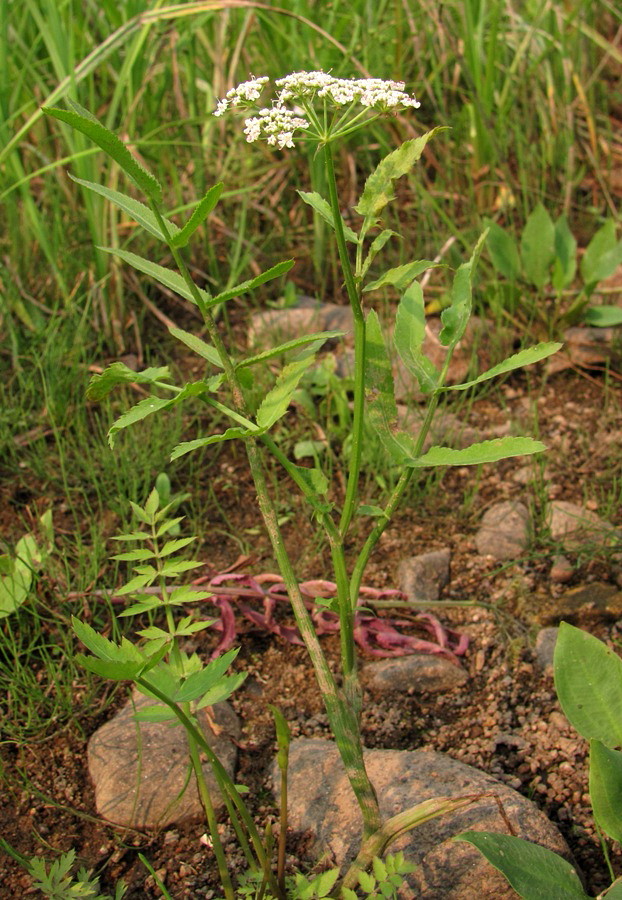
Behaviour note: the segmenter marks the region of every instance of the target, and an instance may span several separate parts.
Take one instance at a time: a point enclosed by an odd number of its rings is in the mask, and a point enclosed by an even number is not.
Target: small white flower
[[[217,107],[214,113],[215,116],[220,116],[230,107],[238,106],[243,103],[253,102],[258,99],[264,86],[269,80],[267,76],[254,78],[240,84],[236,87],[228,91],[224,99],[218,101]]]
[[[258,116],[246,119],[244,132],[248,142],[252,142],[264,136],[269,144],[274,146],[278,145],[281,149],[294,146],[293,135],[296,130],[309,128],[310,124],[304,117],[296,115],[293,111],[280,106],[260,109]]]

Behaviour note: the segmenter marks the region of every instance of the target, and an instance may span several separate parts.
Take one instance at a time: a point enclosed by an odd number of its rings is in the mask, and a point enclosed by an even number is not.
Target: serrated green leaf
[[[576,270],[576,255],[577,243],[569,227],[567,217],[562,214],[555,224],[554,242],[555,252],[555,258],[553,266],[552,284],[555,290],[559,293],[571,284],[575,276]]]
[[[203,695],[222,678],[239,653],[239,648],[233,648],[209,663],[202,669],[189,676],[178,689],[172,699],[180,703],[192,701]]]
[[[622,324],[622,308],[617,306],[605,305],[587,308],[583,316],[583,322],[588,325],[596,327],[613,327]]]
[[[618,842],[622,841],[622,752],[607,747],[599,741],[591,739],[590,746],[589,791],[595,820],[599,826],[609,837]]]
[[[294,466],[296,471],[309,490],[311,494],[320,495],[324,495],[328,492],[329,484],[328,480],[322,471],[316,467],[310,468],[299,466]]]
[[[156,281],[185,299],[194,304],[195,300],[182,276],[176,272],[152,262],[131,252],[115,248],[101,247],[99,249],[118,257],[131,266],[144,274],[148,275]],[[208,308],[218,302],[205,290],[197,288],[200,295]]]
[[[389,519],[384,509],[378,506],[372,505],[363,504],[356,510],[356,515],[364,515],[376,517],[381,517],[387,519]]]
[[[184,520],[185,516],[182,516],[171,519],[168,519],[161,523],[158,528],[156,532],[156,538],[160,537],[164,534],[173,530],[178,524]]]
[[[314,342],[324,342],[341,337],[346,333],[339,331],[324,331],[298,337],[271,348],[251,357],[242,360],[236,364],[236,369],[239,370],[255,364],[284,354],[290,351]]]
[[[492,220],[487,219],[485,223],[489,233],[487,244],[487,248],[494,267],[499,273],[512,282],[516,281],[520,274],[520,260],[518,248],[511,235]]]
[[[181,248],[186,246],[194,233],[203,223],[207,217],[213,210],[218,202],[224,188],[224,183],[218,183],[209,189],[205,195],[196,205],[190,217],[181,230],[174,237],[172,243],[175,248]]]
[[[212,706],[230,698],[241,685],[247,677],[248,672],[242,672],[231,675],[225,675],[211,688],[206,692],[196,705],[197,710],[205,708],[207,706]]]
[[[195,353],[205,359],[213,365],[219,368],[223,368],[219,355],[215,348],[205,342],[197,336],[178,328],[169,328],[169,333],[174,337],[179,340]]]
[[[257,276],[239,284],[230,289],[220,293],[211,300],[211,305],[219,304],[238,297],[253,290],[257,287],[286,273],[292,268],[295,262],[294,260],[287,260],[274,266]]]
[[[474,380],[461,384],[448,386],[444,386],[443,390],[464,390],[490,379],[522,367],[536,363],[548,357],[559,350],[564,344],[553,342],[545,342],[518,352],[502,362],[481,374]]]
[[[76,663],[91,672],[109,680],[118,681],[123,681],[134,680],[141,673],[144,668],[144,663],[140,662],[122,661],[108,661],[77,653],[74,658]]]
[[[87,110],[77,111],[43,107],[43,112],[69,125],[82,133],[95,143],[117,163],[144,193],[157,203],[162,201],[162,189],[156,178],[137,161],[117,135],[109,130],[90,114],[85,114]],[[78,104],[73,104],[79,110]]]
[[[326,898],[334,886],[340,873],[339,867],[324,872],[315,878],[313,882],[318,898]]]
[[[436,128],[417,138],[404,142],[401,146],[383,159],[371,175],[367,179],[362,196],[355,208],[356,212],[368,219],[375,219],[389,202],[394,199],[393,186],[394,180],[408,173],[414,164],[421,156],[428,141],[436,134],[445,128]]]
[[[592,238],[583,255],[580,267],[581,274],[586,285],[593,286],[603,279],[611,275],[622,261],[622,242],[616,244],[616,227],[613,219],[608,219]]]
[[[453,349],[464,335],[472,311],[472,287],[473,277],[489,232],[485,231],[480,237],[474,249],[470,260],[459,267],[455,274],[450,295],[450,306],[443,310],[441,317],[443,327],[439,335],[440,343]]]
[[[145,532],[132,532],[117,535],[112,537],[112,540],[119,541],[132,541],[137,540],[142,541],[146,541],[151,539],[151,535]]]
[[[433,363],[422,351],[426,325],[423,292],[419,282],[413,282],[403,295],[399,304],[396,316],[394,332],[394,343],[399,355],[407,370],[416,378],[423,393],[430,393],[435,390],[438,384],[439,374]]]
[[[145,512],[150,519],[153,519],[159,508],[160,504],[160,498],[157,489],[153,488],[150,493],[144,508]]]
[[[370,310],[367,317],[365,354],[366,352],[365,395],[369,420],[383,444],[394,460],[402,463],[405,458],[415,456],[415,443],[411,436],[400,430],[398,426],[392,371],[376,310]]]
[[[445,447],[435,446],[422,456],[416,459],[409,459],[405,460],[406,465],[418,468],[430,466],[460,466],[475,465],[493,462],[508,458],[542,452],[547,449],[543,443],[526,437],[505,437],[474,444],[464,449],[452,449]]]
[[[156,626],[153,625],[136,632],[139,635],[149,640],[164,639],[167,641],[171,641],[172,639],[171,635],[166,631]]]
[[[196,540],[196,537],[181,538],[170,540],[166,542],[159,552],[159,556],[162,558],[180,550]]]
[[[248,437],[252,434],[259,434],[261,430],[257,429],[252,430],[236,426],[229,428],[223,433],[212,435],[206,438],[201,438],[181,443],[176,446],[171,453],[170,460],[172,461],[196,449],[220,442],[239,438],[243,439]]]
[[[389,229],[384,229],[375,237],[370,246],[369,250],[362,267],[361,273],[361,277],[365,277],[372,263],[376,256],[384,247],[390,238],[394,236],[398,238],[402,238],[399,234]]]
[[[539,203],[528,217],[521,238],[521,252],[523,271],[528,280],[538,289],[542,289],[549,279],[550,271],[555,255],[555,229],[552,219],[542,203]]]
[[[386,865],[384,863],[379,857],[374,857],[372,863],[372,867],[374,875],[378,882],[382,882],[386,879],[388,874]]]
[[[317,192],[306,192],[298,190],[297,193],[305,203],[312,207],[329,226],[334,232],[335,228],[335,223],[332,209],[329,203]],[[359,241],[358,235],[342,220],[342,224],[346,240],[357,244]]]
[[[174,577],[185,572],[204,565],[204,563],[196,561],[182,561],[168,560],[162,567],[160,574],[166,577]]]
[[[145,612],[158,607],[163,604],[161,598],[156,595],[147,595],[137,602],[126,608],[122,611],[116,613],[117,617],[126,617],[132,615],[139,615]]]
[[[362,889],[368,893],[372,893],[375,889],[376,883],[374,876],[370,873],[362,871],[358,873],[359,882]]]
[[[277,378],[275,386],[264,398],[257,411],[256,419],[258,427],[264,431],[272,427],[285,413],[290,404],[293,395],[303,374],[313,362],[315,352],[324,341],[315,341],[306,347],[297,359],[284,366]]]
[[[169,594],[167,603],[170,605],[181,605],[187,603],[195,602],[210,598],[213,594],[211,592],[187,586],[183,586],[175,589]]]
[[[554,654],[554,673],[557,695],[565,715],[577,731],[586,739],[597,739],[610,748],[622,746],[622,661],[612,649],[587,632],[563,622],[560,626]]]
[[[468,842],[477,848],[493,867],[503,874],[510,884],[523,900],[591,900],[583,890],[580,879],[574,867],[560,856],[541,846],[511,835],[471,831],[459,835],[452,840]]]
[[[151,584],[154,580],[155,576],[139,575],[130,580],[129,582],[114,592],[118,596],[122,596],[128,594],[134,593]]]
[[[78,178],[70,173],[69,176],[74,182],[103,197],[124,211],[151,235],[164,242],[166,241],[159,224],[151,209],[140,202],[120,192],[100,184]],[[164,218],[170,235],[175,236],[181,231],[172,221]]]
[[[144,664],[145,660],[140,651],[124,637],[118,645],[99,634],[90,626],[72,616],[72,627],[79,640],[99,659],[112,662],[127,662]]]
[[[135,561],[155,558],[155,553],[146,548],[144,549],[138,549],[124,553],[112,556],[111,559],[119,561]]]
[[[196,382],[185,385],[183,389],[172,397],[162,399],[153,397],[145,398],[117,419],[108,431],[108,438],[109,446],[113,449],[118,432],[155,413],[171,408],[188,399],[210,392],[213,381],[209,380]]]
[[[381,288],[381,287],[390,286],[401,292],[405,290],[420,274],[431,268],[436,268],[443,267],[443,264],[436,263],[432,260],[418,260],[389,269],[379,278],[363,287],[363,292],[367,292]]]
[[[119,361],[109,366],[101,373],[92,376],[86,391],[87,398],[96,401],[100,400],[120,384],[135,383],[152,383],[170,379],[171,375],[169,366],[148,368],[140,372],[135,372]]]
[[[141,507],[133,501],[130,501],[130,506],[133,512],[135,517],[144,524],[151,526],[152,522],[152,517],[148,516],[142,507]]]

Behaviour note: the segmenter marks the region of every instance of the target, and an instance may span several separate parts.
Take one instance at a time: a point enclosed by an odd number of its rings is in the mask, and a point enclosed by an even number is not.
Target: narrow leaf
[[[378,289],[385,286],[390,286],[401,292],[405,290],[418,276],[429,268],[438,267],[442,267],[442,265],[431,260],[418,260],[396,267],[390,269],[379,278],[365,286],[363,291],[367,292]]]
[[[321,346],[322,340],[309,345],[299,358],[286,365],[279,374],[275,386],[264,398],[257,412],[256,418],[257,424],[264,431],[272,427],[274,423],[284,415],[291,401],[293,395],[303,374],[313,362],[315,350]]]
[[[396,315],[394,334],[394,344],[402,361],[409,372],[416,378],[423,393],[431,393],[438,385],[439,374],[433,363],[422,351],[426,325],[423,292],[419,282],[413,282],[402,296]]]
[[[324,342],[344,336],[344,332],[338,331],[326,331],[324,332],[317,332],[295,338],[277,346],[264,351],[254,356],[244,359],[236,364],[236,369],[248,367],[262,361],[279,356],[299,347],[318,341]]]
[[[555,224],[554,244],[555,250],[555,258],[553,268],[552,283],[555,290],[559,292],[570,285],[574,278],[576,271],[576,258],[577,242],[569,227],[567,217],[562,214]]]
[[[174,237],[172,242],[174,247],[179,248],[185,247],[194,233],[202,224],[216,206],[224,188],[224,183],[218,183],[210,188],[202,199],[196,205],[189,219],[183,227]]]
[[[95,143],[120,165],[126,173],[144,193],[156,202],[160,202],[162,198],[162,189],[156,178],[139,163],[119,138],[88,113],[84,115],[77,111],[73,111],[56,108],[43,108],[45,113],[69,125],[82,133]]]
[[[549,271],[555,255],[555,229],[551,218],[542,203],[539,203],[527,219],[521,238],[521,254],[524,274],[531,283],[538,289],[542,289],[549,279]]]
[[[165,287],[173,291],[192,303],[196,303],[182,276],[171,270],[150,261],[131,252],[119,249],[101,247],[104,251],[118,257],[137,270],[146,274]],[[216,301],[204,290],[196,288],[207,306],[213,306]]]
[[[511,835],[470,831],[456,836],[453,840],[464,841],[473,845],[481,852],[491,865],[504,875],[510,884],[523,900],[589,900],[589,896],[583,890],[580,879],[574,867],[560,856],[541,846]]]
[[[311,192],[297,191],[302,200],[314,209],[320,216],[331,228],[334,232],[335,225],[333,213],[329,203],[317,192]],[[358,235],[342,220],[342,223],[346,240],[355,243],[359,243]]]
[[[238,655],[239,648],[235,648],[228,651],[221,656],[207,664],[203,669],[192,674],[185,680],[172,699],[180,703],[191,701],[202,695],[222,677]]]
[[[363,193],[355,209],[358,213],[368,219],[375,219],[386,205],[394,198],[393,187],[393,181],[409,172],[412,167],[420,158],[428,141],[443,128],[435,128],[418,138],[404,142],[401,146],[383,159],[372,174],[367,179]]]
[[[101,374],[93,375],[89,383],[86,393],[87,399],[98,401],[108,394],[118,385],[130,383],[153,383],[158,381],[170,379],[171,375],[169,367],[152,367],[139,372],[134,371],[121,362],[115,362],[104,370]]]
[[[489,232],[485,231],[480,237],[468,262],[461,265],[455,273],[450,296],[450,306],[442,311],[441,318],[443,327],[439,335],[439,340],[444,346],[455,347],[464,334],[471,314],[472,304],[472,286],[473,276]]]
[[[464,390],[480,383],[522,367],[536,363],[548,357],[559,350],[564,345],[554,342],[545,342],[518,352],[497,365],[481,374],[474,380],[461,384],[448,386],[444,386],[444,390]]]
[[[78,178],[70,174],[71,180],[89,190],[100,195],[124,211],[137,223],[153,236],[162,241],[166,240],[161,230],[158,222],[151,209],[140,202],[120,192],[103,185]],[[165,218],[170,234],[174,236],[179,233],[179,228],[172,222]]]
[[[410,459],[405,461],[407,465],[417,468],[431,466],[461,466],[483,464],[517,456],[534,454],[546,450],[546,446],[542,443],[526,437],[505,437],[474,444],[464,449],[453,449],[437,446],[433,447],[424,455],[416,459]]]
[[[391,365],[376,312],[372,309],[368,314],[367,321],[365,349],[366,353],[365,394],[370,424],[376,431],[382,443],[395,461],[403,462],[405,458],[414,456],[415,446],[413,438],[399,429],[398,424]]]
[[[248,429],[236,426],[229,428],[223,433],[212,435],[206,438],[201,438],[181,443],[176,446],[171,453],[170,460],[172,461],[186,454],[202,447],[208,446],[215,443],[239,438],[243,439],[248,437],[255,432]]]
[[[274,266],[257,276],[219,294],[210,301],[212,305],[219,304],[240,296],[253,290],[257,287],[271,280],[275,279],[288,272],[294,265],[295,260],[287,260]]]
[[[173,539],[166,542],[159,553],[159,557],[165,557],[187,546],[196,540],[196,537],[188,537],[186,538]]]
[[[392,236],[399,238],[402,236],[390,229],[384,229],[374,239],[371,244],[367,255],[363,264],[361,274],[363,278],[365,276],[377,254],[383,249],[385,245]]]
[[[161,399],[152,397],[146,398],[133,407],[115,421],[109,430],[108,437],[110,447],[114,449],[115,438],[119,431],[143,419],[152,414],[172,407],[190,398],[200,396],[210,391],[214,383],[210,378],[210,380],[196,382],[185,385],[183,389],[172,398]]]
[[[595,820],[602,830],[614,840],[618,842],[622,841],[622,752],[608,748],[599,741],[592,739],[590,745],[589,791]]]
[[[205,359],[213,365],[222,369],[222,363],[216,349],[195,335],[176,327],[169,329],[169,333],[174,337],[179,340],[195,353]]]
[[[554,674],[556,691],[564,713],[575,729],[586,739],[597,739],[610,748],[622,746],[622,661],[612,649],[590,634],[563,621],[560,626],[554,656]]]

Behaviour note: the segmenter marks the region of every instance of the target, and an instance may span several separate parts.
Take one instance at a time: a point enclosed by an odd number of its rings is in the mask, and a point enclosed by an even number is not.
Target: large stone
[[[475,540],[478,553],[484,556],[491,556],[495,559],[500,561],[513,559],[519,556],[527,548],[529,533],[529,513],[525,505],[518,501],[502,501],[491,506],[484,514],[480,528],[476,535]]]
[[[398,579],[400,588],[413,603],[422,602],[436,602],[439,598],[441,590],[448,584],[450,572],[450,548],[442,548],[442,549],[429,552],[405,559],[400,564],[398,570]]]
[[[424,823],[392,844],[390,850],[400,849],[419,867],[408,879],[409,887],[403,895],[431,900],[503,900],[517,897],[508,883],[470,844],[452,842],[452,837],[465,830],[484,830],[508,833],[507,818],[515,834],[570,858],[568,847],[555,827],[534,804],[510,788],[478,770],[442,754],[424,751],[366,750],[365,759],[370,777],[376,789],[383,815],[390,817],[428,799],[475,795],[474,803]],[[314,839],[310,852],[316,859],[326,853],[338,866],[350,861],[357,851],[362,827],[362,820],[336,747],[331,741],[298,739],[290,747],[288,808],[290,827],[296,831],[310,832]],[[275,766],[275,784],[279,785],[278,772]]]
[[[597,544],[603,546],[609,546],[613,543],[622,539],[620,532],[616,530],[612,524],[602,519],[593,512],[574,503],[566,501],[555,501],[550,505],[547,516],[547,523],[550,528],[552,540],[562,543],[565,548],[572,549],[578,549],[588,544]]]
[[[410,655],[376,661],[367,664],[362,668],[361,675],[367,687],[380,692],[395,691],[402,693],[415,692],[446,692],[464,683],[467,679],[467,674],[462,667],[443,657],[429,654],[412,654]]]
[[[155,705],[154,701],[134,691],[131,701],[116,715],[93,734],[88,744],[88,766],[95,788],[97,813],[118,825],[140,828],[162,828],[172,823],[203,816],[203,807],[200,801],[194,776],[189,770],[189,758],[186,734],[181,724],[138,722],[134,715],[135,711]],[[238,719],[230,704],[223,702],[211,707],[211,716],[216,726],[212,729],[206,710],[200,710],[198,717],[205,738],[232,777],[237,759],[237,748],[231,737],[239,739],[240,727]],[[203,770],[215,807],[223,806],[209,763],[205,762]]]

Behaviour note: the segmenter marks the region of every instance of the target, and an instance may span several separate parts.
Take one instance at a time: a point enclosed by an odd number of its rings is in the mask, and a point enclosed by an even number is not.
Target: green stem
[[[349,257],[340,210],[334,166],[330,144],[324,144],[324,150],[330,203],[333,215],[337,245],[346,288],[354,319],[354,339],[355,355],[354,378],[354,399],[351,452],[345,498],[338,530],[344,539],[355,511],[362,452],[362,439],[364,408],[365,342],[365,320],[362,307],[360,286],[355,277]]]

